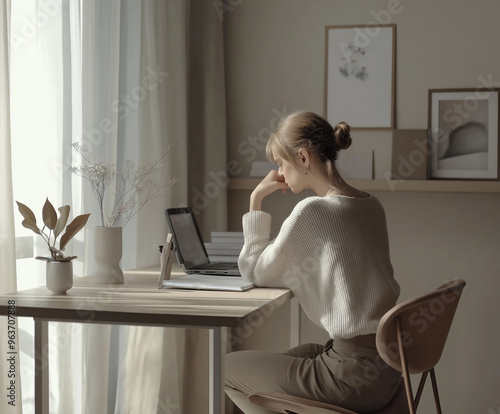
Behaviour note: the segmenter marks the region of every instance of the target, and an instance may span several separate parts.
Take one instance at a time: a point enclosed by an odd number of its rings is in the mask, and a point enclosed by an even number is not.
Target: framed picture
[[[441,89],[439,90],[429,90],[429,114],[428,119],[430,134],[430,178],[459,179],[498,179],[499,131],[498,125],[499,113],[499,89]]]
[[[347,122],[352,128],[365,129],[395,129],[395,71],[396,25],[366,25],[364,26],[326,26],[325,79],[324,112],[325,116],[331,123],[335,124],[341,121]]]

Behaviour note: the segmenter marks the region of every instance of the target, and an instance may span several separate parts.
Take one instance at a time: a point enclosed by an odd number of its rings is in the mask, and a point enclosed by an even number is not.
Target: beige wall
[[[398,13],[388,16],[397,26],[397,128],[402,129],[425,129],[427,125],[427,91],[434,88],[477,87],[480,78],[492,79],[500,84],[500,55],[498,51],[500,2],[488,0],[289,0],[243,0],[232,2],[235,6],[224,13],[228,117],[229,159],[237,161],[242,169],[241,177],[249,177],[250,161],[265,159],[259,136],[263,141],[280,113],[306,109],[323,113],[324,29],[326,25],[365,24],[374,20],[374,15],[397,4]],[[437,369],[444,411],[460,414],[492,414],[500,412],[500,330],[497,293],[500,289],[500,194],[376,192],[386,210],[391,241],[391,253],[396,275],[402,289],[401,300],[424,293],[451,279],[464,278],[468,283],[442,359]],[[376,179],[390,168],[391,132],[354,131],[354,150],[375,150]],[[304,196],[284,196],[277,194],[267,199],[264,208],[273,214],[275,232],[298,199]],[[247,206],[249,191],[229,191],[230,230],[239,230],[241,217]],[[262,328],[261,337],[272,338],[268,345],[280,350],[286,346],[286,335],[274,329],[280,324],[273,321]],[[325,334],[306,322],[301,335],[301,341],[324,340]],[[429,389],[422,404],[422,412],[433,412]],[[283,327],[288,322],[284,313],[274,315],[283,318]],[[260,346],[254,339],[251,345]]]

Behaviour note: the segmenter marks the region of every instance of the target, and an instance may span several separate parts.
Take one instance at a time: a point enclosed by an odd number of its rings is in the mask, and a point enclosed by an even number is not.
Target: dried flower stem
[[[152,179],[151,175],[155,169],[163,166],[161,162],[176,144],[177,142],[168,148],[166,153],[161,157],[139,166],[127,159],[122,172],[117,172],[116,165],[99,162],[95,162],[87,148],[77,143],[72,144],[74,148],[82,157],[86,164],[79,167],[73,167],[68,170],[88,181],[97,200],[100,210],[101,222],[103,226],[117,226],[120,222],[123,228],[149,200],[161,196],[167,184],[161,179]],[[114,204],[110,214],[105,221],[105,198],[106,192],[113,181],[117,184]],[[167,183],[171,187],[180,180],[174,179]]]

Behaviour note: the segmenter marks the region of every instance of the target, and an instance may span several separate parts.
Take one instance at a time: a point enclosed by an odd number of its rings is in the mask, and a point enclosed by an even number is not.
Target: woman
[[[258,286],[290,288],[312,322],[326,330],[332,339],[324,346],[314,344],[302,345],[283,354],[259,351],[242,351],[229,354],[226,359],[226,393],[246,413],[265,413],[269,412],[248,402],[247,396],[254,393],[283,393],[335,404],[361,413],[374,411],[386,405],[394,395],[400,379],[400,373],[387,366],[378,355],[375,345],[375,334],[380,318],[394,306],[399,295],[399,286],[394,279],[389,254],[388,238],[384,211],[378,200],[372,195],[351,187],[340,176],[335,167],[338,151],[348,148],[351,144],[350,127],[342,122],[334,128],[320,116],[309,112],[296,112],[284,119],[270,138],[266,150],[269,159],[277,163],[279,169],[268,174],[251,194],[249,212],[242,217],[245,243],[239,258],[239,266],[243,277]],[[262,199],[276,191],[297,193],[310,188],[317,194],[300,201],[283,224],[275,241],[270,241],[271,216],[261,210]]]

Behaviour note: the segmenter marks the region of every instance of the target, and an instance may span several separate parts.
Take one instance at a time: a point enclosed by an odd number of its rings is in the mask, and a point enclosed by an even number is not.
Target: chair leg
[[[410,414],[416,414],[413,398],[413,394],[408,370],[408,366],[405,353],[404,346],[402,340],[401,322],[399,318],[396,318],[397,337],[401,362],[407,397]]]
[[[422,395],[423,390],[426,380],[427,376],[429,371],[427,371],[423,373],[419,384],[419,387],[416,394],[414,402],[415,406],[415,410],[417,410],[421,395]]]
[[[436,408],[438,414],[442,414],[440,402],[437,385],[436,377],[434,368],[433,367],[430,371],[432,385]]]

